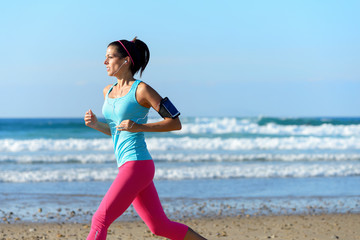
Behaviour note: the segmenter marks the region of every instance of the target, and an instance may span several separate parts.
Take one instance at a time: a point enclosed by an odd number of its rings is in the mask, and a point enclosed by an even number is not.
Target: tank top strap
[[[132,84],[129,94],[132,99],[136,101],[136,91],[138,86],[141,81],[142,80],[134,80],[136,81]]]
[[[106,95],[107,98],[110,92],[111,92],[113,88],[117,83],[117,82],[113,84],[109,89]]]
[[[131,91],[136,91],[138,86],[141,81],[142,80],[135,80],[135,81],[132,86],[131,89]]]

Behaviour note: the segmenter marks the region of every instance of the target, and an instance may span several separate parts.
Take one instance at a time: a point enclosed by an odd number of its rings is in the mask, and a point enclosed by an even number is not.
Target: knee
[[[159,223],[154,225],[153,225],[149,227],[151,232],[156,235],[159,236],[166,236],[166,228],[167,228],[166,224],[163,224]]]
[[[91,223],[93,228],[97,229],[101,229],[105,227],[106,229],[106,217],[104,213],[98,210],[99,211],[96,211],[92,218],[92,223]]]

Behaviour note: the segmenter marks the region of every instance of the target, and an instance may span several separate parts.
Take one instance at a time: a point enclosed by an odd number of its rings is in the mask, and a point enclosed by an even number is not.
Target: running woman
[[[154,89],[147,84],[134,78],[134,75],[140,71],[140,78],[148,63],[150,55],[147,45],[135,37],[132,41],[122,40],[112,42],[108,45],[104,62],[109,76],[114,76],[118,80],[115,84],[106,86],[103,91],[105,100],[102,111],[107,123],[100,122],[91,109],[84,114],[85,125],[112,137],[118,169],[118,174],[114,181],[105,195],[98,209],[93,216],[91,227],[87,240],[106,240],[108,227],[132,204],[141,218],[155,235],[177,240],[188,239],[205,239],[186,225],[176,222],[170,221],[165,214],[162,207],[156,190],[153,181],[155,170],[154,163],[145,143],[144,132],[161,132],[181,130],[181,123],[178,117],[171,115],[163,105],[163,99]],[[147,123],[147,115],[151,107],[161,114],[164,120],[154,123]]]

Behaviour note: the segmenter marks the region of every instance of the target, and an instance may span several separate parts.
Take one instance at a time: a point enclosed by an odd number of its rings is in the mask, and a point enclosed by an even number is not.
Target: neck
[[[128,72],[125,72],[116,76],[118,84],[118,87],[121,87],[127,85],[131,82],[135,80],[131,72],[130,71],[126,71]]]

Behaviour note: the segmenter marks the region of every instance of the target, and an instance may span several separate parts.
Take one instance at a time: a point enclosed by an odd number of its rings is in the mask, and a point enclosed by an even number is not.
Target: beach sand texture
[[[209,239],[231,239],[235,240],[246,239],[285,239],[289,240],[296,239],[323,240],[343,239],[344,240],[360,240],[360,214],[329,214],[325,215],[319,215],[263,216],[253,217],[249,216],[221,218],[208,218],[188,220],[182,221],[204,236]],[[0,240],[33,239],[85,239],[90,229],[90,224],[56,223],[16,223],[14,224],[0,224]],[[165,239],[156,236],[151,233],[143,222],[116,222],[109,227],[107,240],[130,239]]]

